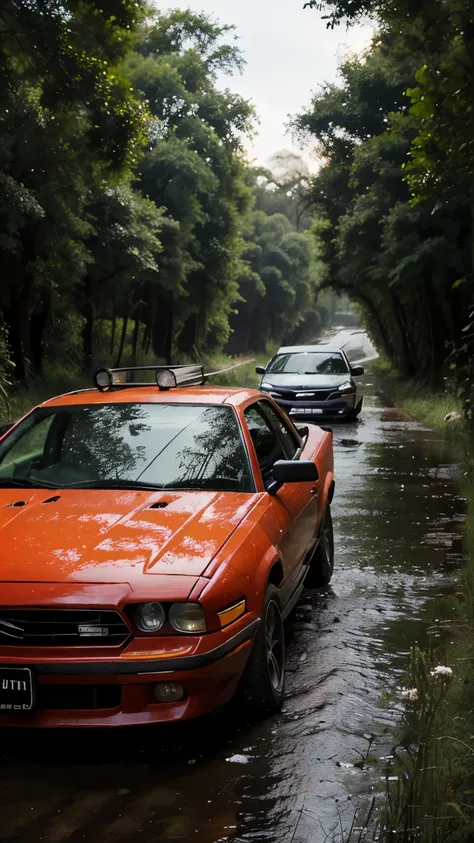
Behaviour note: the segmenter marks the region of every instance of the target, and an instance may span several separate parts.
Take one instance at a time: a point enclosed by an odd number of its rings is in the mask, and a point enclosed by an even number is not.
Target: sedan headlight
[[[163,625],[166,619],[166,613],[162,605],[158,602],[149,602],[151,603],[138,604],[135,610],[134,619],[137,626],[142,632],[151,633],[158,631]]]
[[[171,606],[169,613],[169,621],[172,627],[179,632],[188,633],[202,633],[206,632],[206,621],[204,612],[201,606],[196,603],[176,603]]]
[[[275,397],[279,395],[276,391],[275,393],[275,387],[274,387],[270,384],[266,383],[262,383],[260,387],[261,390],[267,392],[271,397]]]
[[[344,395],[349,394],[351,394],[355,393],[356,389],[354,385],[348,381],[341,384],[338,388],[339,392]]]

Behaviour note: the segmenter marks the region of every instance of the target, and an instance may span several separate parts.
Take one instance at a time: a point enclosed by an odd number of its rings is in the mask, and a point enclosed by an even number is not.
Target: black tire
[[[352,411],[345,417],[346,421],[351,422],[356,422],[361,412],[363,403],[362,397],[356,406],[353,411]]]
[[[321,524],[318,544],[309,563],[308,570],[305,580],[305,587],[309,589],[323,587],[329,585],[333,574],[334,564],[334,540],[332,516],[329,503],[326,508]]]
[[[245,708],[248,712],[257,717],[267,716],[279,712],[283,706],[285,683],[285,639],[279,598],[277,588],[271,584],[266,588],[260,625],[253,646],[237,695],[237,702]]]

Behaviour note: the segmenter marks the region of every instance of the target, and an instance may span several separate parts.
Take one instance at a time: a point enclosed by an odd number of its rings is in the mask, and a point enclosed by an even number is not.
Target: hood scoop
[[[159,501],[154,503],[148,508],[151,509],[162,509],[166,508],[169,504],[169,502],[165,501]]]
[[[22,507],[27,505],[27,501],[19,500],[5,506],[7,507],[4,508],[15,508]]]
[[[43,501],[43,504],[54,503],[60,500],[61,495],[55,495]]]

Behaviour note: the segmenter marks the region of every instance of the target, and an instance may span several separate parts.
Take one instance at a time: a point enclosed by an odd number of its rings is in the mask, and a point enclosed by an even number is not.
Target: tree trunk
[[[29,320],[31,355],[31,363],[33,372],[40,377],[43,373],[43,367],[44,351],[43,342],[44,334],[50,312],[50,306],[51,302],[50,295],[48,290],[43,289],[40,294],[39,298]]]
[[[439,327],[444,323],[441,320],[435,292],[431,283],[431,277],[430,273],[425,271],[423,281],[423,285],[426,309],[427,314],[431,349],[430,370],[430,385],[432,390],[437,391],[443,386],[443,367],[446,355],[443,334]]]
[[[83,291],[83,304],[82,315],[84,319],[84,323],[82,331],[83,365],[84,369],[88,372],[92,369],[93,357],[93,333],[94,311],[92,299],[92,284],[90,276],[87,275],[84,280]]]
[[[158,303],[153,306],[153,320],[151,324],[151,338],[153,351],[156,357],[168,359],[171,355],[171,351],[173,336],[173,300],[171,295],[163,292],[160,296]]]
[[[381,318],[380,314],[374,302],[368,295],[359,293],[357,297],[360,302],[367,310],[370,316],[373,320],[381,342],[384,353],[390,361],[394,361],[394,349]]]
[[[129,317],[129,307],[127,307],[127,312],[123,319],[119,348],[115,364],[115,368],[119,368],[121,366],[121,362],[125,345],[128,325]]]
[[[138,312],[135,319],[133,332],[132,339],[132,365],[135,366],[137,365],[137,348],[141,321],[140,319],[142,306],[140,301],[138,308]]]
[[[173,331],[174,325],[174,308],[173,297],[171,293],[171,298],[169,312],[168,327],[167,331],[166,352],[166,362],[169,366],[172,362]]]
[[[408,335],[406,328],[404,310],[401,302],[397,295],[392,293],[392,305],[401,345],[400,347],[401,353],[400,361],[403,374],[408,377],[412,377],[415,373],[415,369],[413,355]]]
[[[110,356],[112,360],[114,352],[116,335],[117,311],[116,289],[114,284],[112,298],[112,320],[111,333],[110,352]]]

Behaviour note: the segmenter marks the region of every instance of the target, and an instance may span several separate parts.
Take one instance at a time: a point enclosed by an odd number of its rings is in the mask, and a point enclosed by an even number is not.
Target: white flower
[[[442,676],[443,677],[451,677],[453,673],[452,668],[445,666],[438,665],[430,672],[431,676],[436,677]]]
[[[405,698],[410,701],[418,701],[418,692],[416,688],[412,688],[410,689],[402,689],[401,694],[402,697]]]

